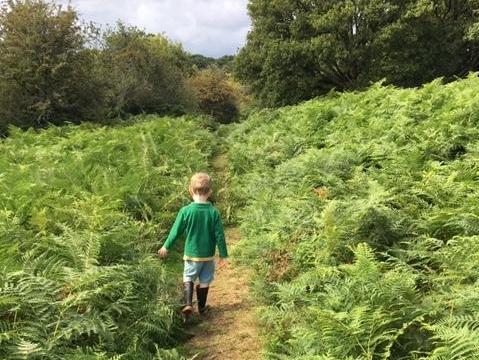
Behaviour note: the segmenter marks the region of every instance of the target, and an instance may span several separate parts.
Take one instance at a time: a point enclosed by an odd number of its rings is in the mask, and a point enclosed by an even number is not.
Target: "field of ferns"
[[[273,359],[357,360],[362,359],[479,359],[479,80],[475,74],[466,79],[445,85],[438,80],[419,89],[400,89],[377,85],[364,92],[329,95],[297,106],[258,112],[233,130],[229,137],[229,157],[235,206],[242,209],[236,216],[244,236],[236,251],[243,264],[253,267],[257,274],[254,283],[255,294],[264,306],[259,312],[267,341],[266,358]]]
[[[479,359],[479,79],[475,73],[466,79],[444,85],[438,80],[419,89],[399,89],[378,84],[365,91],[330,95],[297,106],[256,112],[243,122],[226,128],[229,188],[221,208],[232,209],[232,220],[240,225],[243,236],[233,255],[255,272],[253,286],[266,345],[266,359],[336,360]],[[145,116],[125,124],[108,127],[89,125],[54,127],[39,131],[13,130],[0,144],[0,359],[82,360],[135,359],[182,359],[177,349],[184,335],[178,311],[181,260],[178,253],[164,263],[155,256],[180,206],[189,201],[185,187],[192,172],[209,168],[208,163],[220,140],[194,119],[176,119]]]
[[[0,144],[0,359],[180,359],[175,348],[182,335],[182,323],[177,313],[179,302],[179,273],[173,264],[180,263],[179,258],[161,262],[154,256],[169,228],[178,208],[188,200],[185,186],[191,173],[206,167],[215,140],[210,133],[189,120],[148,117],[132,124],[107,128],[92,125],[53,127],[39,132],[12,130],[12,134]]]

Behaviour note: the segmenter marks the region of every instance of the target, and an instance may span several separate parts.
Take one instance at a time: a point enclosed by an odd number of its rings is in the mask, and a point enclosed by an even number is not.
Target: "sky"
[[[118,18],[130,25],[134,25],[151,33],[163,33],[170,39],[181,42],[186,50],[192,53],[215,57],[235,54],[244,44],[250,25],[250,20],[247,14],[247,0],[70,0],[71,4],[79,13],[82,20],[91,21],[103,26],[107,24],[114,25]],[[63,0],[59,3],[67,4],[69,0]]]

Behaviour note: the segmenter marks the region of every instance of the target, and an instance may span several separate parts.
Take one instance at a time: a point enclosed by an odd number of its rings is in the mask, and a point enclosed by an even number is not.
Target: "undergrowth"
[[[174,347],[182,337],[182,325],[177,312],[179,290],[173,264],[177,258],[161,263],[155,254],[166,234],[178,208],[188,200],[185,186],[191,173],[207,168],[214,141],[211,134],[189,120],[148,117],[133,125],[106,128],[90,125],[54,127],[38,132],[12,129],[10,137],[0,142],[0,359],[181,359]]]
[[[253,267],[258,273],[255,283],[256,294],[266,306],[262,321],[268,341],[267,358],[275,359],[479,359],[479,109],[479,79],[473,74],[467,79],[444,85],[438,80],[418,89],[399,89],[374,84],[368,91],[329,95],[294,107],[260,111],[238,126],[229,136],[229,158],[235,208],[243,208],[235,217],[242,225],[243,240],[236,250],[242,262]]]

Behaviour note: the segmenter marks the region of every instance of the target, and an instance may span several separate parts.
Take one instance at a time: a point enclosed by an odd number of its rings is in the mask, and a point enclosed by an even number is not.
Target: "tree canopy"
[[[240,79],[249,83],[255,96],[264,106],[277,106],[294,103],[323,94],[332,89],[343,90],[360,88],[382,79],[399,86],[417,86],[438,77],[453,78],[477,69],[479,64],[478,37],[479,30],[478,21],[479,1],[475,0],[256,0],[250,0],[248,6],[253,25],[244,48],[240,51],[235,64],[235,72]]]
[[[75,122],[95,115],[101,102],[101,86],[97,80],[94,69],[96,59],[95,52],[85,46],[92,32],[90,28],[79,23],[76,12],[70,7],[64,8],[53,3],[37,0],[9,0],[1,2],[0,6],[0,128],[9,123],[26,126],[43,126],[49,123]]]
[[[109,107],[115,115],[128,114],[138,114],[143,112],[158,113],[172,112],[183,113],[196,107],[192,92],[187,89],[185,80],[191,71],[191,62],[180,44],[174,43],[161,35],[148,34],[133,26],[129,26],[119,22],[115,28],[110,29],[106,33],[103,40],[104,46],[102,53],[104,68],[104,73],[107,77],[110,91],[109,102]]]
[[[47,126],[51,124],[78,123],[82,121],[100,121],[142,113],[177,114],[196,112],[199,108],[196,93],[188,79],[198,71],[192,56],[185,51],[180,43],[174,42],[161,34],[150,34],[139,28],[119,22],[102,33],[95,25],[81,22],[75,9],[69,5],[64,7],[51,0],[0,0],[0,134],[6,134],[9,124],[25,128]],[[230,56],[212,61],[227,66],[231,61]]]

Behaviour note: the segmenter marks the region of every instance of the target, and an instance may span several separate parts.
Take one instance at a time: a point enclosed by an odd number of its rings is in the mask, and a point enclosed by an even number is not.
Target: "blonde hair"
[[[189,189],[193,194],[204,195],[208,195],[212,189],[211,188],[211,180],[210,176],[206,173],[198,172],[200,173],[195,173],[191,178],[190,182]]]

